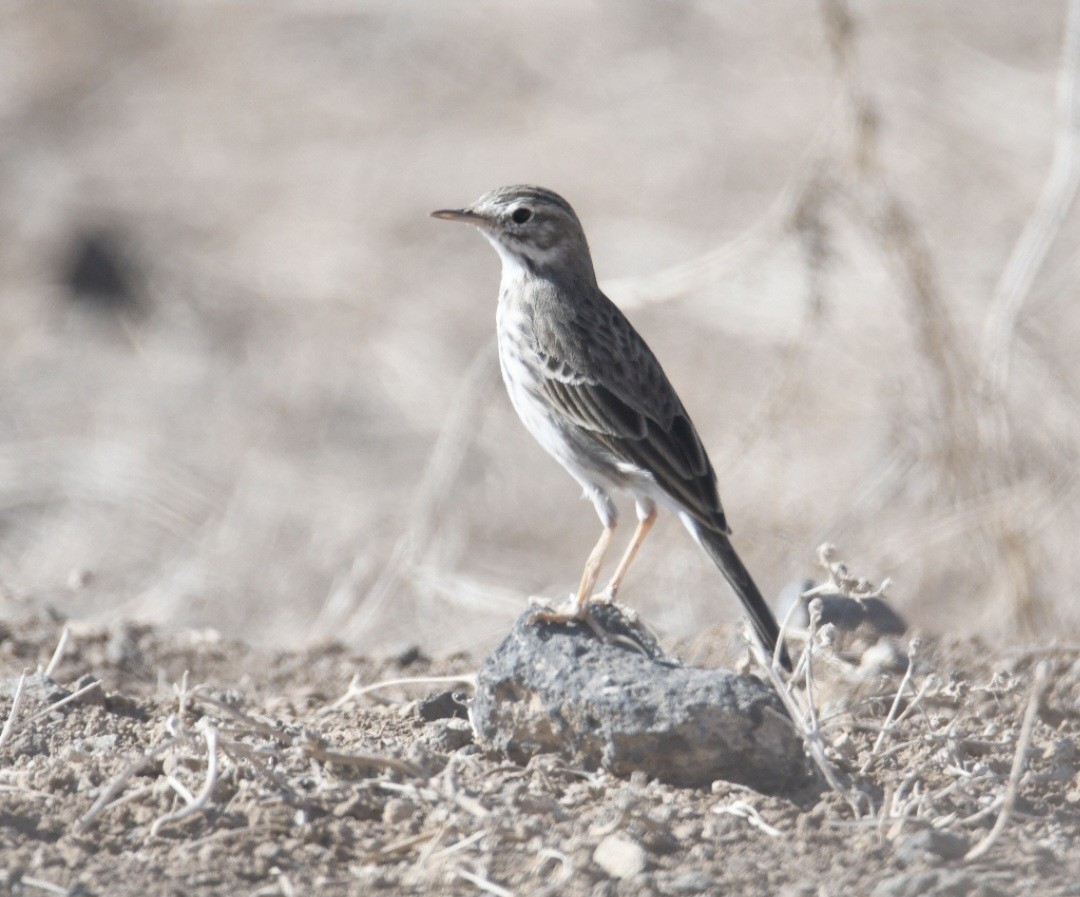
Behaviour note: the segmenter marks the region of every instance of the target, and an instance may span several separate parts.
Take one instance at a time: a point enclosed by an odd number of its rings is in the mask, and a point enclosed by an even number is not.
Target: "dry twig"
[[[359,686],[359,676],[353,677],[345,693],[331,704],[327,709],[336,710],[359,697],[385,688],[415,684],[426,685],[464,684],[476,689],[476,673],[447,676],[407,677],[386,680],[365,686]]]
[[[981,379],[991,401],[997,401],[1006,389],[1009,375],[1011,349],[1021,312],[1050,249],[1060,230],[1080,188],[1080,0],[1070,0],[1066,16],[1065,35],[1057,87],[1058,99],[1058,123],[1051,164],[1039,198],[1020,236],[1014,246],[996,287],[983,335]]]
[[[770,837],[780,837],[781,831],[770,825],[764,820],[756,808],[744,801],[738,800],[726,805],[715,807],[712,812],[719,815],[728,814],[746,820],[748,824],[760,830]]]
[[[0,731],[0,748],[2,748],[10,738],[15,730],[22,701],[24,696],[27,671],[24,669],[21,675],[13,697],[13,702],[7,718],[3,727]]]
[[[1021,775],[1025,768],[1035,723],[1040,703],[1049,681],[1049,662],[1044,660],[1040,662],[1036,670],[1031,696],[1023,720],[1009,778],[1003,798],[1000,813],[991,831],[977,844],[968,851],[964,858],[968,862],[981,858],[988,852],[1000,837],[1014,811]]]

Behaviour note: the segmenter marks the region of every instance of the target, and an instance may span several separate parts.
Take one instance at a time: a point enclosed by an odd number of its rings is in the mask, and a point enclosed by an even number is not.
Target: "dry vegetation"
[[[0,871],[17,894],[345,894],[363,892],[586,895],[772,893],[793,897],[1076,893],[1080,800],[1080,658],[1065,634],[1077,632],[1079,422],[1076,193],[1080,182],[1080,2],[896,3],[850,9],[845,2],[551,4],[447,3],[164,4],[23,2],[0,9],[0,612]],[[928,636],[899,643],[855,644],[813,617],[791,679],[758,657],[802,726],[823,778],[820,793],[768,798],[718,783],[710,793],[612,777],[544,756],[522,768],[481,752],[462,719],[423,719],[417,696],[468,678],[532,593],[569,590],[596,525],[567,478],[530,443],[503,399],[490,346],[497,261],[478,241],[428,225],[426,212],[523,179],[560,189],[582,213],[604,284],[657,349],[712,451],[738,546],[768,594],[812,571],[813,546],[831,540],[895,584],[889,599]],[[695,663],[732,663],[719,578],[671,522],[652,535],[622,596]],[[114,255],[122,286],[104,295],[84,288],[87,247]],[[858,598],[874,592],[826,556],[828,588]]]
[[[3,661],[33,671],[4,684],[0,785],[5,801],[0,843],[7,886],[16,894],[301,894],[404,893],[594,895],[760,893],[792,896],[1072,894],[1080,869],[1073,843],[1080,834],[1080,652],[1075,647],[993,654],[969,641],[891,643],[813,625],[789,635],[808,646],[790,680],[775,679],[823,773],[819,784],[795,795],[768,797],[718,781],[711,789],[682,789],[633,776],[627,781],[544,754],[521,767],[481,750],[452,702],[408,700],[436,688],[469,691],[473,658],[433,662],[416,652],[378,665],[331,645],[297,654],[261,652],[208,633],[165,636],[147,627],[67,627],[54,648],[55,623],[24,618],[4,634]],[[682,647],[684,653],[719,662],[730,633],[715,630]]]

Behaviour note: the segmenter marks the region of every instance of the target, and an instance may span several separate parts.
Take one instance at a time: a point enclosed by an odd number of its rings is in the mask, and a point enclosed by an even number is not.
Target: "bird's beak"
[[[471,209],[466,208],[464,209],[452,209],[438,210],[431,213],[431,217],[444,220],[453,221],[458,221],[480,226],[486,223],[487,219]]]

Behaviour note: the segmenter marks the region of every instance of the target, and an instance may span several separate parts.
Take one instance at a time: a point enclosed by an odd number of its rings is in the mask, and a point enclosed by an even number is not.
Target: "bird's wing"
[[[555,411],[621,460],[652,475],[658,485],[700,522],[723,533],[729,532],[718,496],[714,471],[698,434],[657,359],[630,323],[612,303],[601,295],[603,302],[575,308],[571,316],[544,316],[535,333],[536,371],[539,389]]]

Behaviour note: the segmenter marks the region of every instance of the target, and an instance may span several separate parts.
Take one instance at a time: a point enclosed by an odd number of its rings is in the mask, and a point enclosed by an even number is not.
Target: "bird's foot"
[[[592,599],[581,600],[578,595],[572,594],[566,602],[556,603],[546,599],[534,597],[530,598],[530,604],[537,609],[530,619],[532,623],[584,623],[602,640],[609,643],[615,640],[614,636],[606,631],[594,617],[591,610]]]
[[[642,653],[646,653],[643,646],[635,640],[619,633],[613,633],[604,628],[604,624],[593,615],[592,608],[596,605],[615,605],[614,596],[606,591],[583,601],[576,595],[572,594],[566,602],[558,603],[542,598],[530,597],[529,604],[537,609],[529,621],[535,623],[585,623],[597,637],[607,644],[622,644]],[[630,611],[628,615],[636,622],[637,614]],[[625,612],[630,610],[621,605],[617,605]]]

